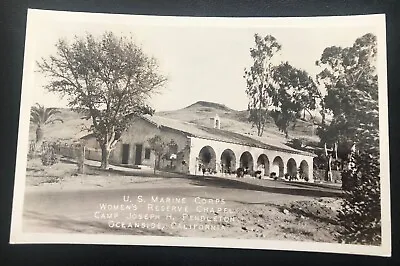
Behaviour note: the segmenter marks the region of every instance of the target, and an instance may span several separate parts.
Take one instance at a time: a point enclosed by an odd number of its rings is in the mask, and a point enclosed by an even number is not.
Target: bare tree
[[[46,87],[50,92],[55,92],[68,99],[68,106],[74,110],[85,114],[86,119],[92,119],[92,125],[88,130],[92,132],[99,144],[102,151],[101,168],[107,168],[109,155],[111,151],[115,146],[135,115],[151,114],[155,111],[147,104],[148,99],[162,87],[167,79],[158,72],[158,65],[155,59],[146,55],[139,46],[135,44],[131,38],[115,36],[112,32],[107,32],[98,38],[88,33],[83,37],[76,36],[73,42],[69,43],[65,40],[60,39],[56,45],[57,53],[37,63],[40,72],[50,79]]]

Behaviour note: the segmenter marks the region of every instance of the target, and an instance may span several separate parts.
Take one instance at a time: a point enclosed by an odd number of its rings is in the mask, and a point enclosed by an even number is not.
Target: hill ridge
[[[256,129],[248,122],[248,110],[238,111],[230,108],[223,104],[206,101],[198,101],[186,107],[172,111],[166,111],[156,112],[155,115],[201,126],[212,127],[213,125],[211,120],[217,113],[220,118],[220,125],[221,129],[241,134],[257,136]],[[69,108],[56,108],[62,112],[58,116],[65,121],[63,123],[57,123],[45,126],[45,137],[51,139],[78,139],[83,129],[89,127],[91,123],[90,120],[84,120],[81,115],[73,111]],[[310,122],[298,121],[296,129],[290,132],[290,136],[294,138],[317,139]],[[274,139],[283,143],[287,142],[283,135],[274,124],[273,120],[268,120],[265,129],[264,133],[262,138],[270,141]],[[35,139],[35,126],[31,123],[30,134],[30,139]]]
[[[224,104],[209,101],[205,101],[201,100],[187,106],[181,109],[188,109],[196,107],[205,107],[214,108],[226,111],[237,111],[233,109],[229,107],[228,107]]]

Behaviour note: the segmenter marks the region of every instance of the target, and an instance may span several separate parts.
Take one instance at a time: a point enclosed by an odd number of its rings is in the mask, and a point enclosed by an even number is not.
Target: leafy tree
[[[295,122],[298,117],[291,111],[287,108],[283,108],[280,110],[273,110],[269,112],[270,115],[273,119],[275,124],[279,130],[280,131],[284,133],[286,138],[289,138],[288,129],[290,125],[290,122]]]
[[[330,115],[333,119],[327,124],[325,119],[317,132],[322,142],[333,144],[336,141],[343,144],[347,144],[348,150],[355,143],[362,144],[358,147],[364,147],[368,143],[360,143],[366,140],[361,134],[365,131],[370,131],[376,129],[379,123],[378,102],[378,79],[376,71],[377,42],[376,37],[372,34],[366,34],[356,40],[354,44],[350,47],[343,48],[334,46],[326,48],[323,52],[320,59],[317,64],[325,68],[317,75],[317,79],[326,89],[326,94],[323,100],[322,104],[324,116]]]
[[[342,207],[339,211],[339,222],[344,228],[338,239],[340,242],[351,243],[356,243],[374,245],[380,245],[381,241],[381,201],[380,178],[379,147],[379,131],[378,127],[368,130],[363,130],[363,124],[357,128],[360,131],[358,135],[360,148],[355,152],[350,153],[349,158],[348,169],[342,172],[342,185],[345,195]]]
[[[162,157],[165,153],[167,148],[167,145],[164,143],[159,135],[155,135],[155,136],[147,140],[150,146],[150,149],[154,151],[155,155],[154,170],[154,174],[156,173],[156,169],[159,169],[160,161]]]
[[[76,37],[71,44],[61,38],[56,45],[57,53],[46,59],[42,58],[37,64],[40,72],[48,77],[49,81],[46,87],[50,92],[54,92],[68,98],[69,106],[74,110],[85,114],[87,119],[91,119],[92,125],[88,130],[92,132],[97,140],[102,151],[101,168],[107,168],[109,155],[119,140],[122,134],[128,127],[134,116],[144,114],[150,114],[154,112],[147,104],[148,99],[165,83],[166,78],[158,73],[158,66],[155,59],[147,56],[140,47],[135,44],[131,38],[115,36],[112,32],[107,32],[99,37],[88,34],[83,37]]]
[[[333,46],[325,49],[318,64],[326,68],[318,76],[318,80],[325,86],[327,93],[323,100],[323,113],[332,117],[331,123],[323,122],[318,131],[321,141],[329,143],[336,141],[347,146],[347,156],[349,160],[348,169],[342,172],[342,184],[345,191],[345,198],[339,214],[340,222],[344,229],[339,237],[339,241],[347,243],[373,244],[378,245],[381,240],[380,189],[379,148],[378,78],[376,71],[377,43],[376,36],[369,33],[357,39],[351,47],[344,48]],[[358,152],[351,152],[349,147],[355,144]]]
[[[339,242],[354,244],[381,245],[381,217],[380,178],[379,157],[377,152],[363,152],[361,153],[352,155],[351,164],[350,168],[342,173],[342,177],[348,179],[346,184],[351,183],[345,189],[345,194],[343,203],[338,215],[339,221],[343,228],[338,238]]]
[[[57,117],[57,114],[60,114],[61,112],[55,108],[45,108],[44,106],[37,103],[36,105],[31,108],[30,117],[30,121],[36,125],[36,147],[38,147],[43,140],[44,134],[43,130],[44,126],[50,124],[57,122],[59,122],[63,123],[63,120]]]
[[[277,88],[272,97],[272,102],[273,110],[271,111],[271,115],[275,123],[279,130],[285,133],[285,137],[288,138],[288,129],[291,123],[293,129],[295,128],[297,119],[300,118],[300,114],[302,110],[307,111],[313,118],[311,111],[315,110],[317,106],[317,99],[321,97],[318,89],[315,83],[311,77],[306,71],[298,69],[292,66],[287,61],[273,68],[273,79]]]
[[[281,50],[281,46],[273,36],[269,35],[263,38],[255,33],[255,47],[250,49],[250,53],[253,60],[253,64],[249,69],[245,69],[246,90],[249,100],[248,108],[249,112],[249,120],[257,129],[258,136],[262,136],[264,129],[269,117],[272,117],[276,125],[280,131],[284,132],[286,137],[288,137],[288,128],[291,123],[295,126],[296,121],[301,111],[311,113],[310,111],[316,109],[316,99],[321,96],[314,82],[307,72],[292,67],[288,62],[282,63],[277,66],[273,64],[273,59],[277,53]]]
[[[255,47],[250,49],[250,54],[254,62],[250,69],[245,69],[244,77],[247,85],[246,92],[249,98],[248,110],[250,111],[249,120],[257,129],[258,136],[262,136],[266,122],[268,121],[268,109],[272,104],[272,99],[275,89],[273,86],[272,75],[273,67],[272,58],[281,50],[281,46],[273,36],[269,35],[262,37],[257,34],[254,35],[255,43]]]

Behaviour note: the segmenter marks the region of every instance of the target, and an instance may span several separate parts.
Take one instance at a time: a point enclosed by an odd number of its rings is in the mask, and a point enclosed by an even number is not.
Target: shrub
[[[63,178],[62,177],[54,176],[50,176],[46,178],[47,179],[41,182],[42,183],[47,183],[52,184],[59,183],[63,181]]]
[[[343,203],[338,215],[340,225],[344,228],[340,233],[338,240],[345,243],[354,244],[380,245],[381,241],[381,217],[380,194],[379,158],[377,152],[373,152],[354,155],[351,160],[352,166],[347,170],[343,172],[343,187],[345,194]]]
[[[56,151],[55,147],[52,145],[43,144],[47,146],[42,147],[41,161],[44,166],[50,166],[55,164],[59,162],[60,158]]]
[[[244,173],[245,175],[244,170],[243,168],[238,168],[236,171],[237,178],[238,177],[244,177]]]
[[[30,141],[28,151],[28,156],[27,154],[28,159],[33,159],[35,157],[36,143],[35,141]]]
[[[293,147],[293,148],[298,149],[300,149],[304,147],[304,140],[296,138],[291,141],[293,143],[291,143]]]
[[[34,158],[35,158],[35,157],[34,153],[29,152],[27,155],[27,159],[30,160]]]
[[[290,177],[289,173],[286,173],[284,176],[285,179],[290,179]]]
[[[274,180],[278,180],[276,179],[278,178],[276,173],[275,172],[271,172],[270,177],[274,179]]]
[[[314,157],[313,160],[313,168],[316,169],[325,169],[326,167],[326,160],[324,156],[321,152],[317,151],[316,150],[317,157]]]
[[[299,168],[298,170],[300,179],[302,179],[306,181],[307,183],[309,180],[309,178],[303,169],[304,168],[299,167]]]
[[[261,172],[262,171],[258,170],[254,172],[254,177],[261,179]]]

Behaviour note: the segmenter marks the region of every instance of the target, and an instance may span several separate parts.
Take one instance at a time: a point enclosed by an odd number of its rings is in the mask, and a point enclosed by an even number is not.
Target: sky
[[[157,59],[162,73],[167,76],[168,81],[159,94],[152,97],[150,105],[158,111],[174,110],[185,107],[199,100],[220,103],[237,110],[247,109],[248,98],[245,93],[246,85],[243,75],[245,67],[251,66],[250,48],[254,46],[254,34],[257,33],[263,36],[272,34],[282,46],[282,50],[277,56],[277,61],[287,61],[295,67],[305,70],[313,77],[321,70],[314,62],[319,59],[324,49],[330,46],[351,46],[356,39],[367,33],[376,33],[376,28],[368,19],[348,20],[339,18],[327,20],[315,19],[308,20],[288,19],[282,20],[260,19],[174,18],[118,15],[44,11],[44,12],[29,12],[24,68],[24,76],[28,81],[32,104],[37,102],[48,107],[65,107],[68,102],[57,95],[45,91],[43,87],[48,81],[42,74],[37,72],[35,61],[48,57],[56,53],[55,44],[60,37],[72,42],[74,35],[82,36],[88,33],[100,35],[106,31],[111,31],[120,36],[132,35],[136,43],[142,46],[145,53]]]

